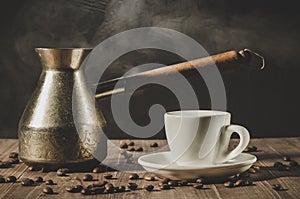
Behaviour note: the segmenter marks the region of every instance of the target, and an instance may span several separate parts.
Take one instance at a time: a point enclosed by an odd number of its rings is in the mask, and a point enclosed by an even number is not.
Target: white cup
[[[208,110],[185,110],[183,111],[178,111],[168,112],[164,114],[166,135],[171,154],[172,161],[179,165],[213,165],[223,163],[238,156],[247,146],[250,140],[250,135],[246,128],[238,125],[230,125],[231,114],[227,112]],[[237,147],[230,151],[228,149],[231,135],[236,132],[239,136],[240,140]]]

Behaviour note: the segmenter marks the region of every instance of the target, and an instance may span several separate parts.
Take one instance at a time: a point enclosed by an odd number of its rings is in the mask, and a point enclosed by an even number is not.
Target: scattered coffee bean
[[[251,168],[256,169],[254,170],[259,171],[260,169],[260,167],[255,165],[252,165]]]
[[[143,149],[142,147],[138,147],[135,151],[136,151],[140,152],[144,150]]]
[[[281,191],[284,190],[282,186],[279,184],[276,184],[272,185],[272,188],[277,191]]]
[[[183,180],[179,182],[179,185],[182,186],[187,186],[188,185],[188,181],[187,180]]]
[[[103,177],[106,179],[111,179],[112,177],[112,175],[110,174],[105,174]]]
[[[105,189],[104,187],[95,187],[91,189],[92,192],[96,194],[99,194],[104,193]]]
[[[32,179],[26,178],[24,179],[22,179],[21,184],[23,186],[33,186],[34,185],[34,181]]]
[[[9,176],[6,178],[6,182],[10,182],[15,183],[17,180],[18,179],[14,176]]]
[[[29,171],[38,171],[40,169],[38,167],[30,166],[28,167]]]
[[[54,180],[48,179],[50,180],[46,180],[45,183],[47,185],[54,185],[56,184],[52,181]]]
[[[53,194],[54,193],[52,188],[48,187],[46,187],[43,189],[43,193],[48,194]]]
[[[249,186],[253,185],[253,182],[248,180],[245,180],[242,185],[245,186]]]
[[[291,158],[288,156],[283,156],[283,160],[286,161],[291,161]]]
[[[173,187],[177,187],[178,185],[178,181],[172,180],[167,183],[167,184]]]
[[[289,161],[289,166],[294,167],[298,167],[299,166],[298,162],[297,162],[293,160],[290,162]]]
[[[130,152],[135,151],[135,148],[134,147],[130,147],[126,150],[128,151],[132,151]]]
[[[152,143],[151,142],[150,147],[158,147],[158,143],[154,142],[155,143]]]
[[[0,168],[8,168],[12,166],[12,164],[11,163],[6,161],[7,162],[0,162]]]
[[[43,178],[39,176],[37,178],[36,176],[33,180],[36,182],[41,183],[43,182]]]
[[[116,192],[120,192],[118,193],[122,192],[125,192],[126,190],[125,186],[120,186],[115,188]]]
[[[1,177],[0,178],[0,183],[5,183],[6,182],[5,178]]]
[[[163,178],[161,182],[164,184],[168,183],[170,180],[169,178]]]
[[[241,178],[246,178],[250,177],[250,173],[246,172],[242,172],[244,173],[240,173],[239,176]]]
[[[89,174],[87,174],[83,176],[83,181],[92,181],[93,180],[93,176]]]
[[[128,147],[127,143],[121,143],[119,147],[122,149],[124,149],[128,148]]]
[[[132,174],[130,174],[129,177],[130,180],[134,180],[139,179],[139,178],[138,174],[134,173]]]
[[[90,189],[82,189],[81,192],[81,194],[86,195],[92,195],[93,193],[94,192]]]
[[[232,181],[228,181],[223,184],[223,185],[228,188],[230,188],[234,187],[234,183]]]
[[[236,186],[242,186],[244,183],[244,181],[240,179],[238,180],[234,183],[234,186],[238,187]]]
[[[127,186],[129,189],[133,190],[137,189],[138,185],[135,183],[128,183]]]
[[[158,187],[162,190],[169,190],[170,189],[170,185],[168,184],[163,184]]]
[[[105,191],[108,193],[113,193],[115,189],[113,185],[111,183],[107,183],[105,186]]]
[[[18,158],[18,153],[16,152],[12,152],[9,154],[9,158]]]
[[[56,173],[58,177],[59,176],[66,176],[68,171],[68,169],[66,168],[61,168],[59,169],[58,169]]]
[[[197,180],[196,178],[196,183],[203,184],[204,183],[204,179],[202,178],[198,178]]]
[[[155,181],[155,177],[151,176],[146,176],[145,175],[144,180],[149,181]]]
[[[278,168],[281,164],[282,165],[284,164],[280,162],[275,162],[273,166],[274,168]]]
[[[154,186],[150,184],[146,184],[148,185],[144,185],[143,188],[148,191],[152,191],[154,188]]]
[[[203,185],[204,184],[201,183],[193,185],[194,188],[197,189],[203,189]]]
[[[253,168],[252,167],[248,169],[248,172],[251,173],[256,173],[257,171]]]
[[[19,164],[19,159],[17,158],[10,158],[7,162],[11,164]]]
[[[99,167],[97,167],[93,169],[92,172],[95,173],[99,173],[103,170]]]
[[[128,141],[128,146],[134,146],[136,144],[132,141],[130,141],[129,143]]]
[[[76,185],[74,186],[68,186],[66,187],[66,191],[73,193],[78,193],[82,191],[83,187],[82,185]]]

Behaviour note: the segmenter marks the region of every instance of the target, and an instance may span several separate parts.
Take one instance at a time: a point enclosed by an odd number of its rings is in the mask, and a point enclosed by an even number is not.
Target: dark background
[[[53,0],[49,1],[31,0],[24,1],[10,0],[2,0],[0,8],[0,64],[1,68],[0,77],[0,137],[17,137],[17,123],[34,88],[41,70],[38,58],[34,51],[34,47],[93,47],[110,36],[128,29],[139,27],[152,26],[170,28],[186,34],[196,40],[211,54],[217,53],[232,49],[239,50],[246,47],[254,50],[265,56],[267,63],[267,68],[262,71],[250,70],[246,69],[223,75],[227,93],[228,109],[233,115],[233,123],[242,124],[250,130],[252,137],[299,136],[299,113],[300,107],[299,86],[299,60],[300,40],[299,13],[297,1],[280,1],[276,0],[268,1],[255,0],[249,1],[234,0],[230,1],[222,0],[112,0]],[[181,61],[178,57],[164,52],[149,50],[143,50],[128,54],[115,61],[107,72],[104,78],[108,79],[119,76],[137,64],[152,62],[167,64],[175,63]],[[140,124],[147,124],[147,107],[153,103],[165,104],[167,110],[175,110],[179,108],[176,100],[168,90],[162,88],[155,87],[132,99],[132,116]],[[201,80],[194,78],[190,81],[199,95],[199,101],[202,109],[208,109],[210,105],[205,86],[201,85]],[[109,99],[98,102],[106,107],[104,111],[109,122],[109,129],[108,133],[110,137],[125,137],[114,124],[107,108],[109,104]],[[156,136],[164,137],[163,131]]]

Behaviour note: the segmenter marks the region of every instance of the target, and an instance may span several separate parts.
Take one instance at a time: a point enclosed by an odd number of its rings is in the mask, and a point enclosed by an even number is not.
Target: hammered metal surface
[[[52,163],[73,163],[87,161],[93,159],[93,154],[99,154],[100,149],[101,155],[97,159],[104,159],[106,154],[106,138],[103,133],[106,123],[99,109],[96,112],[94,97],[89,91],[84,78],[83,73],[80,69],[80,64],[92,49],[46,49],[36,49],[40,57],[43,64],[43,70],[35,90],[25,109],[19,124],[18,137],[19,135],[20,158],[27,163],[33,162]]]

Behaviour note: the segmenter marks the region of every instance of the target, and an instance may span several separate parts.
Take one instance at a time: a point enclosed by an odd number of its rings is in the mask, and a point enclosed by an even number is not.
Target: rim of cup
[[[209,117],[216,116],[231,115],[230,113],[225,111],[211,110],[180,110],[178,111],[173,111],[167,112],[166,111],[165,116],[172,117],[178,117],[183,118],[181,117],[188,118],[196,118]]]

